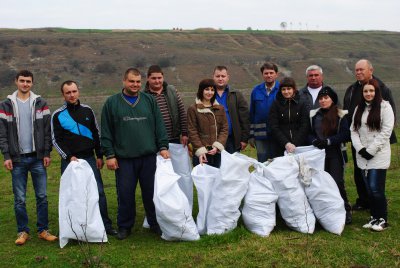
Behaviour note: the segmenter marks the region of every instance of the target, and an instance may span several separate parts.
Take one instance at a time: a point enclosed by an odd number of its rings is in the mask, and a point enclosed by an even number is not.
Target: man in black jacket
[[[250,133],[250,126],[248,105],[243,96],[239,91],[235,90],[228,85],[229,77],[227,66],[216,66],[214,69],[213,78],[217,88],[216,99],[224,107],[229,127],[229,134],[225,148],[230,153],[237,152],[246,148]]]
[[[373,75],[373,67],[370,61],[364,59],[360,59],[355,65],[355,74],[357,81],[348,87],[345,93],[343,104],[343,108],[348,111],[347,118],[350,126],[351,125],[353,114],[355,109],[362,99],[363,99],[362,92],[364,84],[373,78],[378,81],[382,96],[383,99],[389,102],[392,107],[394,113],[396,116],[396,109],[392,94],[390,90],[383,82]],[[358,196],[356,202],[353,206],[353,210],[361,210],[369,208],[368,195],[362,176],[361,171],[357,166],[355,159],[358,152],[357,153],[352,145],[352,151],[354,166],[354,180],[356,185]],[[391,144],[398,142],[394,132],[393,131],[390,140]]]
[[[99,204],[100,212],[106,231],[107,235],[117,235],[117,231],[112,228],[112,222],[108,216],[107,202],[100,171],[104,164],[103,159],[103,154],[101,149],[99,131],[96,119],[92,109],[88,106],[79,102],[79,89],[75,81],[68,80],[62,83],[61,87],[61,91],[65,101],[64,105],[54,112],[51,119],[51,131],[53,144],[57,150],[61,157],[61,174],[65,171],[70,161],[78,161],[78,159],[83,159],[87,161],[91,167],[95,176],[99,194]],[[94,150],[97,158],[94,157]]]

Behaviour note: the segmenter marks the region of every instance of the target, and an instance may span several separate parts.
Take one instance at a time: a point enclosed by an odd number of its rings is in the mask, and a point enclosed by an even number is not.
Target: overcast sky
[[[106,29],[170,29],[175,28],[192,29],[210,27],[217,29],[244,29],[249,28],[263,30],[279,30],[281,22],[286,22],[288,30],[377,30],[400,31],[400,17],[398,13],[400,9],[400,0],[277,0],[273,1],[263,0],[173,0],[143,0],[139,1],[131,0],[98,0],[94,1],[74,0],[12,0],[0,0],[0,28],[31,28],[52,27]]]

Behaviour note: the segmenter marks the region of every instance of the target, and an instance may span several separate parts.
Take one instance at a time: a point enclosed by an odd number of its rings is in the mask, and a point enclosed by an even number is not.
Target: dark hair
[[[277,74],[278,70],[278,66],[274,63],[270,62],[265,62],[260,68],[261,73],[263,73],[265,69],[272,70],[274,70]]]
[[[368,126],[369,130],[374,130],[379,131],[381,128],[381,107],[382,97],[381,92],[378,81],[375,79],[371,79],[363,85],[363,89],[365,85],[372,85],[375,89],[375,94],[374,98],[371,103],[371,108],[369,112],[366,125]],[[366,107],[365,99],[362,97],[357,107],[358,107],[356,112],[354,116],[354,130],[358,130],[360,128],[362,115]]]
[[[126,80],[129,74],[129,73],[133,73],[132,74],[137,76],[141,76],[141,75],[140,71],[136,68],[131,68],[133,67],[129,68],[125,71],[124,76],[124,80]]]
[[[79,91],[79,88],[77,82],[72,80],[66,80],[68,81],[64,81],[61,85],[60,90],[61,88],[61,93],[65,93],[63,91],[63,87],[66,85],[71,86],[69,85],[75,84],[77,87]]]
[[[33,81],[33,76],[32,72],[31,72],[28,70],[21,70],[16,74],[15,79],[16,80],[18,80],[19,76],[27,77],[31,77],[32,79],[32,83]]]
[[[213,73],[218,70],[219,71],[226,70],[228,73],[228,68],[226,66],[222,65],[219,65],[215,67]]]
[[[151,76],[152,73],[161,73],[163,76],[163,72],[160,66],[158,65],[151,65],[148,70],[147,73],[147,77]]]
[[[204,79],[200,81],[197,94],[197,98],[202,101],[203,99],[203,93],[205,89],[209,87],[213,87],[215,92],[216,89],[215,84],[215,83],[213,79]],[[216,94],[214,94],[210,101],[212,105],[214,103],[216,96]]]
[[[324,113],[322,121],[322,134],[326,137],[333,135],[337,132],[338,120],[337,121],[338,115],[338,108],[336,104],[332,102],[332,105],[328,108],[326,113]]]
[[[297,91],[297,89],[295,81],[292,77],[285,77],[281,79],[279,85],[279,90],[280,90],[284,87],[292,87],[294,89],[294,93],[298,92]]]

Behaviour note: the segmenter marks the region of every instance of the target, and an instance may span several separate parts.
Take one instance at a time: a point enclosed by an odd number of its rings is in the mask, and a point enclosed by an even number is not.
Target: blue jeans
[[[105,193],[102,179],[100,171],[97,167],[96,164],[96,160],[94,156],[92,156],[88,158],[84,158],[82,159],[86,160],[91,167],[93,171],[96,181],[98,190],[99,198],[99,208],[105,229],[108,230],[112,228],[112,222],[108,215],[107,201]],[[61,161],[61,174],[63,174],[69,163],[69,162],[62,158]]]
[[[43,160],[35,157],[23,157],[22,155],[20,162],[13,162],[13,170],[11,171],[12,177],[12,185],[14,196],[14,207],[17,224],[17,232],[26,231],[28,234],[30,230],[28,226],[28,217],[26,207],[26,193],[28,173],[29,171],[31,174],[36,200],[37,224],[37,228],[38,232],[48,229],[48,206],[46,190],[47,184],[47,175],[46,170],[43,164]]]
[[[148,222],[151,228],[157,228],[158,226],[153,199],[155,174],[156,168],[156,155],[154,154],[133,158],[117,158],[119,167],[115,172],[118,203],[118,207],[117,224],[119,229],[123,229],[130,230],[134,226],[136,214],[136,204],[135,195],[137,183],[139,182],[142,194],[142,199]]]
[[[367,175],[365,174],[367,170],[362,170],[362,174],[368,194],[369,200],[370,210],[371,216],[376,219],[383,218],[387,222],[387,202],[385,194],[386,169],[371,169],[367,171]]]
[[[257,153],[257,157],[258,161],[262,163],[268,160],[269,159],[275,158],[277,156],[276,151],[276,142],[271,139],[266,139],[268,140],[255,140],[255,142]]]

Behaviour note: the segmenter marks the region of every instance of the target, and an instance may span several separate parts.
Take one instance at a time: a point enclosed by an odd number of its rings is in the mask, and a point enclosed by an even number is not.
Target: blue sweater
[[[277,80],[274,87],[268,96],[265,87],[265,82],[262,83],[254,87],[251,94],[250,103],[250,121],[251,123],[250,136],[255,138],[257,140],[261,140],[270,139],[271,137],[269,122],[269,112],[272,105],[276,97],[276,95],[279,90],[279,83]]]

